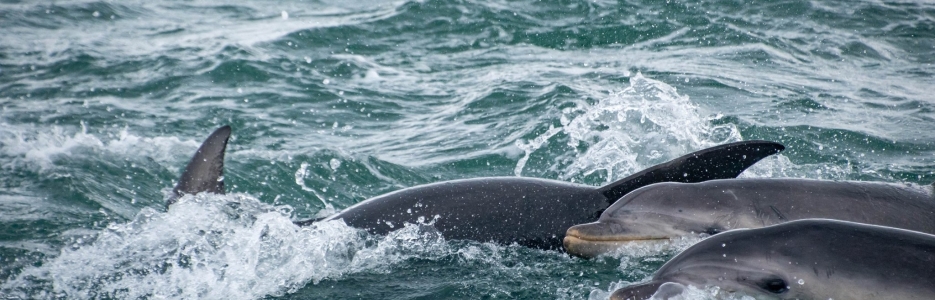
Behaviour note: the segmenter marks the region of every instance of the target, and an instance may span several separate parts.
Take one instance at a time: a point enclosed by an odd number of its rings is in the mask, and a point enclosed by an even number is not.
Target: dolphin
[[[509,244],[513,243],[543,249],[561,249],[566,230],[572,225],[595,221],[605,209],[621,196],[646,185],[664,181],[695,182],[723,178],[733,178],[761,159],[785,149],[781,144],[765,141],[742,141],[718,146],[698,151],[649,168],[602,187],[596,187],[553,180],[523,177],[489,177],[446,181],[407,188],[365,200],[323,220],[342,220],[348,225],[381,235],[400,228],[407,224],[432,223],[445,238]],[[168,202],[170,204],[182,195],[204,192],[223,194],[223,153],[230,134],[230,126],[224,126],[212,133],[198,150],[183,173]],[[321,220],[295,221],[300,226],[309,225]]]
[[[665,299],[682,293],[686,285],[698,287],[718,287],[720,291],[742,294],[764,299],[935,299],[935,235],[889,227],[826,219],[806,219],[755,229],[732,230],[713,236],[690,247],[667,262],[655,273],[650,281],[616,290],[609,298],[615,300],[644,300],[655,295],[654,299]]]
[[[568,228],[564,241],[565,250],[570,254],[587,258],[610,252],[630,241],[656,240],[695,235],[710,235],[736,228],[757,228],[800,219],[825,218],[894,227],[935,234],[935,200],[932,186],[852,181],[837,181],[802,179],[751,178],[715,180],[696,183],[680,183],[666,182],[649,185],[631,192],[606,209],[596,222],[576,225]]]

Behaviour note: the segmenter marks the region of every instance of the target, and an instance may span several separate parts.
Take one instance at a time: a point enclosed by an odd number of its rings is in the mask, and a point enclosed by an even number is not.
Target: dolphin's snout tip
[[[636,232],[632,230],[627,230],[626,225],[615,223],[594,222],[592,223],[582,224],[573,226],[567,229],[565,238],[563,240],[563,246],[568,254],[584,258],[591,258],[616,251],[627,243],[652,240],[668,239],[668,237],[663,235],[659,235],[658,232]]]
[[[584,240],[573,236],[566,236],[563,240],[563,244],[567,253],[571,255],[586,258],[593,258],[603,254],[609,253],[619,248],[621,243]]]
[[[602,254],[609,253],[619,248],[627,239],[615,235],[615,230],[608,224],[594,222],[590,223],[577,225],[571,227],[566,231],[566,235],[562,242],[566,252],[572,255],[584,258],[592,258]]]

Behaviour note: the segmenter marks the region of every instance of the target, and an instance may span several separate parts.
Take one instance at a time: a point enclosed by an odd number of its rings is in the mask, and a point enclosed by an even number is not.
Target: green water
[[[600,299],[615,288],[646,278],[684,243],[633,249],[620,255],[588,261],[555,252],[443,239],[412,226],[387,237],[372,237],[338,224],[297,231],[288,221],[324,215],[377,195],[418,184],[483,176],[531,176],[600,185],[679,155],[720,143],[753,139],[775,140],[788,146],[783,154],[761,162],[741,176],[861,180],[926,184],[935,181],[935,5],[926,2],[784,1],[238,1],[197,1],[42,2],[0,1],[0,294],[0,298],[374,298],[419,299],[463,298]],[[229,196],[199,196],[165,213],[164,198],[199,143],[213,129],[229,123],[234,128],[225,167]]]

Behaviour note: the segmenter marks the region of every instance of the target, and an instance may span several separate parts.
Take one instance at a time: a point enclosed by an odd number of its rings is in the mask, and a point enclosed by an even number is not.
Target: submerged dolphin
[[[722,291],[737,292],[763,299],[935,299],[935,235],[888,227],[825,219],[807,219],[762,228],[734,230],[719,234],[696,244],[676,256],[660,268],[649,282],[623,288],[613,292],[611,300],[644,300],[656,294],[656,299],[664,299],[681,293],[685,285],[700,287],[717,286]]]
[[[601,212],[621,196],[646,185],[664,181],[695,182],[723,178],[734,178],[747,168],[761,159],[785,149],[781,144],[764,141],[745,141],[708,148],[647,169],[603,187],[595,187],[552,180],[520,177],[491,177],[448,181],[412,187],[368,199],[324,220],[342,220],[349,226],[365,229],[374,234],[383,234],[400,228],[406,223],[433,222],[445,238],[495,242],[504,244],[517,243],[522,245],[546,249],[560,249],[566,230],[572,225],[595,221]],[[180,195],[204,192],[223,193],[223,155],[231,127],[225,126],[212,133],[198,150],[185,170],[168,203],[172,204]],[[298,221],[297,225],[309,225],[319,220]]]
[[[629,241],[662,239],[699,234],[713,235],[727,230],[741,228],[757,228],[799,219],[816,218],[834,219],[894,227],[935,234],[935,200],[931,186],[912,186],[904,184],[798,179],[761,179],[713,180],[697,183],[660,183],[644,187],[629,193],[604,211],[597,222],[577,225],[568,229],[564,244],[567,252],[576,256],[590,257],[609,252]]]

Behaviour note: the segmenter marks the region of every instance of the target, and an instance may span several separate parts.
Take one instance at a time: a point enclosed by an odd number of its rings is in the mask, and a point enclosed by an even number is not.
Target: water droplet
[[[329,79],[325,79],[321,82],[326,85],[330,83],[330,80]]]
[[[804,285],[804,283],[805,283],[803,279],[800,279],[796,282],[800,285]]]
[[[96,18],[100,16],[100,13],[98,11],[94,11],[92,14],[92,16]]]
[[[284,11],[282,11],[281,14],[282,19],[285,20],[289,18],[289,16],[288,12]]]
[[[329,166],[334,170],[336,171],[341,165],[341,161],[335,158],[332,158],[329,162]]]

